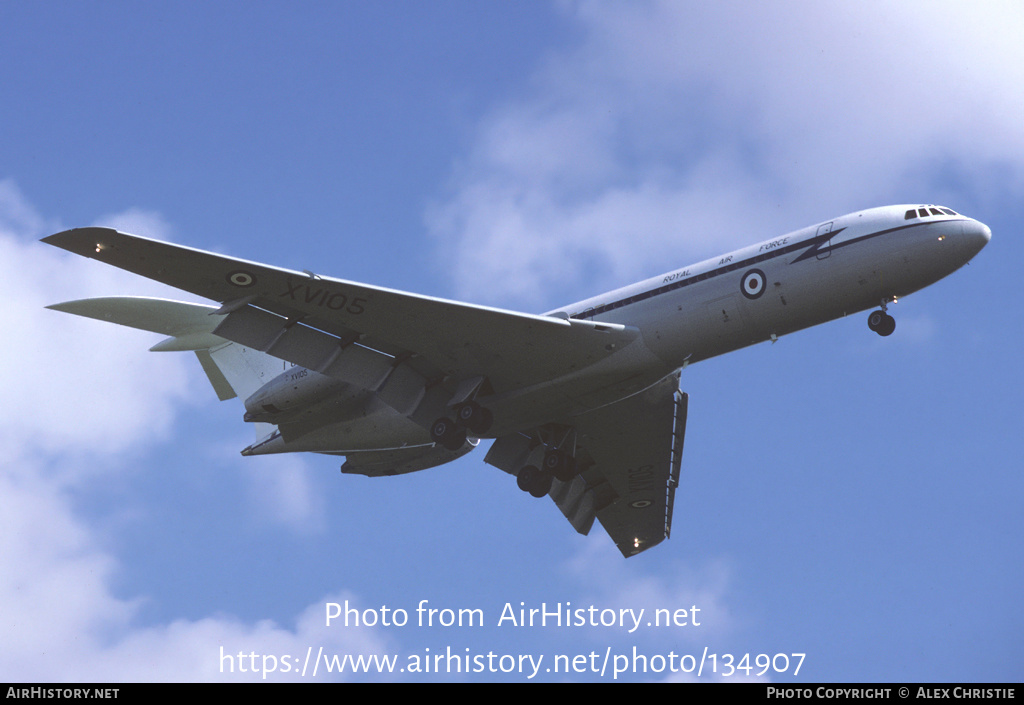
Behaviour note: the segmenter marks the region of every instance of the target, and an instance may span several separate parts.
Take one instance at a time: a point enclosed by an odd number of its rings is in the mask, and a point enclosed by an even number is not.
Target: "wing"
[[[339,348],[353,344],[385,354],[389,360],[413,361],[417,374],[426,379],[448,377],[458,381],[485,377],[495,393],[524,387],[577,371],[612,355],[640,335],[633,327],[526,314],[467,304],[279,268],[131,235],[107,228],[82,228],[61,232],[43,239],[47,243],[225,304],[217,311],[226,317],[215,334],[311,369],[332,373],[331,364]]]
[[[576,433],[576,456],[579,473],[569,482],[553,481],[550,496],[578,533],[587,534],[596,517],[626,558],[652,547],[668,537],[670,532],[675,489],[678,484],[686,420],[688,396],[678,390],[678,371],[642,393],[575,418],[572,423]],[[497,438],[485,461],[513,474],[526,464],[535,445],[527,433]]]
[[[624,556],[629,557],[656,545],[670,535],[675,489],[678,485],[685,428],[688,396],[678,390],[678,377],[673,375],[671,382],[585,416],[577,424],[580,441],[595,463],[574,479],[574,483],[585,482],[587,491],[594,493],[597,517]]]

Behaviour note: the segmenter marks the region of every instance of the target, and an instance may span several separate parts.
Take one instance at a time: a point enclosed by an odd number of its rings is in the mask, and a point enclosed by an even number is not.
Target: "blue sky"
[[[0,6],[0,309],[5,335],[0,486],[0,680],[260,680],[259,674],[221,672],[220,651],[300,656],[313,651],[409,656],[440,653],[544,656],[544,668],[559,654],[807,653],[798,681],[1020,681],[1024,631],[1020,460],[1019,350],[1024,340],[1018,290],[1024,184],[1023,12],[1017,3],[780,3],[509,3],[392,1],[377,3],[210,3],[200,13],[183,4],[9,2]],[[340,476],[337,459],[309,455],[243,459],[237,452],[254,440],[237,401],[218,403],[193,356],[146,353],[155,337],[43,310],[51,302],[113,294],[169,295],[157,285],[44,246],[37,239],[67,227],[99,224],[264,262],[511,309],[539,312],[860,208],[903,202],[940,202],[990,225],[994,239],[969,267],[896,305],[897,333],[881,340],[858,315],[693,366],[682,374],[691,412],[671,541],[624,561],[600,528],[578,537],[549,501],[531,501],[477,452],[448,466],[388,480]],[[639,610],[701,608],[701,626],[658,628],[497,626],[505,603]],[[364,609],[471,608],[486,615],[482,627],[326,627],[325,604],[345,601]],[[349,675],[346,680],[528,680],[512,673]],[[648,671],[620,679],[693,681],[695,674]],[[611,674],[546,672],[541,680],[611,680]]]

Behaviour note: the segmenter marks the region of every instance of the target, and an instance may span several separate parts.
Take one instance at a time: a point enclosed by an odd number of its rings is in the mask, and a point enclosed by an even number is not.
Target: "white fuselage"
[[[846,215],[558,309],[549,315],[625,325],[640,330],[640,336],[621,351],[578,372],[529,387],[481,397],[477,400],[494,412],[494,425],[486,435],[494,437],[547,423],[572,423],[572,417],[643,390],[680,367],[853,313],[888,303],[942,279],[969,261],[990,239],[990,230],[979,222],[944,209],[908,205],[877,208]],[[281,438],[253,452],[321,451],[339,453],[342,449],[395,447],[430,442],[427,431],[375,399],[369,390],[359,413],[323,426],[286,443]]]
[[[989,229],[978,221],[958,215],[935,215],[906,219],[909,206],[890,206],[853,213],[574,304],[564,310],[571,316],[638,326],[650,350],[675,368],[879,305],[907,295],[941,279],[968,262],[989,241]],[[743,276],[763,273],[763,289],[743,289]]]

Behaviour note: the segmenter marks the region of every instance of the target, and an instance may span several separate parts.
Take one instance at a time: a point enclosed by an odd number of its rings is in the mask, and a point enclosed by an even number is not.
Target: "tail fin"
[[[215,335],[212,332],[221,321],[221,317],[212,315],[218,309],[214,306],[143,297],[105,297],[66,302],[52,305],[47,308],[170,336],[152,347],[151,351],[194,351],[220,401],[239,396],[244,399],[282,372],[288,363],[259,351],[242,346]]]

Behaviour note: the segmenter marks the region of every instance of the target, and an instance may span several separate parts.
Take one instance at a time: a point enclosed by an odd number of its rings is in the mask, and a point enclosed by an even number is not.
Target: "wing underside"
[[[578,533],[587,534],[596,518],[600,522],[624,556],[629,557],[652,547],[670,535],[675,489],[678,485],[685,428],[688,396],[678,389],[679,376],[676,372],[648,390],[621,401],[572,419],[576,440],[576,458],[580,473],[568,482],[553,481],[550,496]],[[533,439],[542,433],[540,429],[533,432],[498,438],[486,458],[487,462],[513,474],[529,462],[537,446]]]

